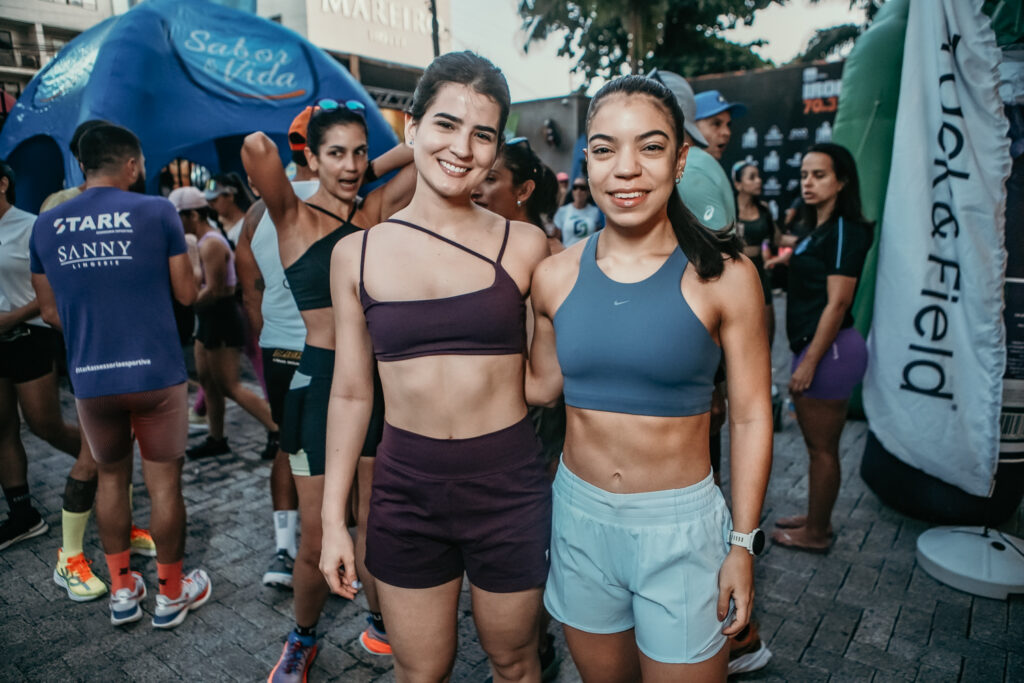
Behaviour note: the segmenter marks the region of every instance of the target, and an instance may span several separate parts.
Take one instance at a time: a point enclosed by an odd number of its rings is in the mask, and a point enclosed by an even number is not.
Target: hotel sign
[[[421,67],[428,65],[433,58],[431,18],[428,0],[306,0],[307,38],[321,48],[380,60]],[[450,0],[437,0],[441,53],[450,50],[450,39],[446,30],[450,23]]]

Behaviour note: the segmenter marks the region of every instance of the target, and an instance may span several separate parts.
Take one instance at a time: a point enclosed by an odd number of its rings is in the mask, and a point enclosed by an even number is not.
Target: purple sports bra
[[[494,265],[495,275],[493,283],[487,288],[463,294],[436,299],[400,301],[378,301],[369,296],[364,286],[363,275],[368,231],[363,236],[360,269],[360,296],[376,359],[380,361],[394,361],[432,355],[499,355],[524,353],[526,339],[524,298],[515,282],[500,264],[509,235],[509,222],[506,221],[504,238],[496,261],[423,227],[402,220],[392,219],[386,222],[397,223],[430,235]]]

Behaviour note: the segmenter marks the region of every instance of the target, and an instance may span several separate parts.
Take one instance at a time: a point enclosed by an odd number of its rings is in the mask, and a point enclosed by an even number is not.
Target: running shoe
[[[268,683],[306,683],[308,672],[317,654],[318,647],[315,636],[301,636],[293,629],[289,634],[280,658],[267,679]]]
[[[155,608],[152,620],[152,627],[162,629],[170,629],[174,628],[182,623],[190,610],[197,609],[207,602],[211,594],[211,582],[206,572],[201,569],[192,569],[182,580],[181,592],[178,598],[171,599],[162,594],[157,595]]]
[[[286,549],[278,549],[262,579],[263,585],[290,589],[292,586],[292,580],[294,561]]]
[[[38,512],[33,507],[28,514],[16,516],[9,516],[0,526],[0,551],[20,541],[44,534],[48,531],[48,525]]]
[[[131,574],[135,582],[134,589],[122,588],[113,593],[110,598],[111,623],[116,626],[140,620],[143,614],[140,604],[147,594],[145,584],[140,573],[133,570]]]
[[[231,452],[226,438],[217,439],[208,436],[203,442],[187,449],[186,454],[189,459],[198,459],[227,454]]]
[[[359,636],[359,644],[369,653],[375,655],[392,655],[392,650],[386,634],[380,631],[374,626],[372,616],[366,618],[368,626]]]
[[[130,545],[130,550],[132,555],[140,555],[150,557],[156,557],[156,546],[148,530],[139,528],[133,525],[131,530]]]
[[[759,670],[765,667],[773,655],[760,638],[757,624],[752,620],[745,630],[729,640],[730,652],[729,656],[728,671],[729,676],[743,673],[747,673]]]
[[[264,449],[261,454],[261,460],[273,460],[277,455],[279,448],[279,432],[268,432],[267,441]]]
[[[70,599],[77,602],[84,602],[93,600],[105,594],[108,590],[104,582],[94,575],[90,569],[91,561],[86,559],[83,553],[68,557],[61,547],[58,551],[58,562],[53,574],[54,583],[65,589]]]

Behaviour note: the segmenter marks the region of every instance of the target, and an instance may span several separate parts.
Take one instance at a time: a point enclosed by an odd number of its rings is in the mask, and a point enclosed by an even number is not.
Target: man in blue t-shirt
[[[89,130],[79,142],[80,161],[87,180],[82,194],[38,216],[30,244],[32,280],[45,322],[64,330],[68,369],[75,391],[81,429],[90,442],[98,470],[96,519],[111,578],[110,619],[114,626],[139,620],[146,591],[141,574],[131,571],[129,562],[131,518],[128,489],[133,469],[133,431],[143,457],[143,473],[152,502],[151,531],[156,545],[159,592],[153,612],[153,627],[173,628],[210,597],[210,579],[201,568],[182,575],[185,532],[185,511],[181,488],[181,471],[187,433],[187,395],[186,374],[171,302],[172,296],[186,306],[196,298],[196,283],[186,249],[181,221],[168,200],[127,192],[144,181],[144,157],[137,137],[125,128],[106,123]]]

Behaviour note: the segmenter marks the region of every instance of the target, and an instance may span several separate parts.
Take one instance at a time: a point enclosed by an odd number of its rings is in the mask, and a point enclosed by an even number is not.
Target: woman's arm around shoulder
[[[332,253],[330,270],[331,288],[335,325],[335,363],[328,407],[326,443],[326,461],[322,515],[323,534],[320,567],[332,592],[351,599],[355,596],[356,569],[353,543],[345,524],[345,507],[353,484],[355,472],[373,407],[373,371],[375,362],[357,287],[361,241],[365,233],[361,231],[339,241]]]
[[[747,257],[726,260],[722,275],[718,280],[708,283],[720,314],[719,334],[726,368],[729,412],[732,506],[733,527],[738,532],[749,533],[759,525],[772,459],[771,361],[760,281],[755,267]],[[736,620],[722,631],[727,635],[736,635],[749,623],[754,594],[753,559],[746,549],[733,545],[720,571],[719,618],[725,618],[730,597],[736,606]]]
[[[531,287],[534,318],[534,331],[526,374],[526,398],[529,405],[549,406],[554,404],[563,391],[563,378],[558,359],[553,320],[555,314],[573,287],[578,271],[583,242],[544,259],[535,269]]]

